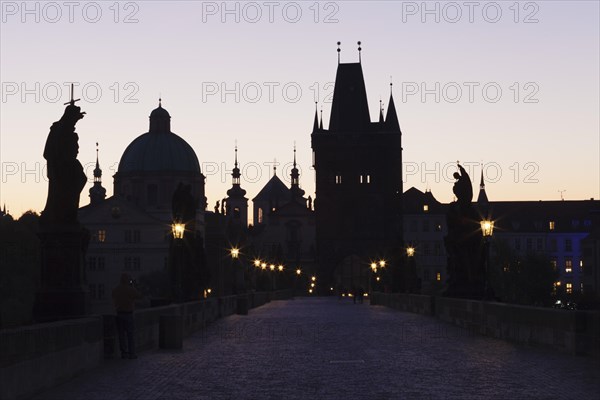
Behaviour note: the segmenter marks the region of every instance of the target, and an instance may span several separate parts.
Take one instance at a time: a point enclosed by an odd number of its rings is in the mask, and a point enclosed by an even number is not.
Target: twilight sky
[[[59,119],[69,98],[68,82],[77,82],[76,95],[87,116],[77,124],[81,160],[91,181],[95,158],[95,142],[99,142],[104,186],[112,196],[112,179],[126,145],[148,129],[148,117],[162,95],[163,105],[171,114],[171,128],[196,150],[206,181],[209,210],[231,185],[230,175],[236,139],[243,174],[242,185],[252,199],[270,178],[275,157],[279,164],[278,173],[288,185],[293,146],[297,144],[302,186],[314,198],[314,173],[311,169],[310,135],[316,100],[323,108],[324,124],[327,128],[337,62],[336,41],[342,41],[341,62],[358,62],[357,41],[362,41],[362,63],[372,120],[377,120],[380,98],[388,105],[390,76],[403,135],[405,188],[431,189],[438,201],[452,202],[452,177],[457,159],[467,165],[477,186],[483,162],[490,200],[551,200],[564,199],[600,198],[599,53],[599,1],[476,2],[345,1],[331,2],[205,2],[199,1],[71,2],[1,2],[0,77],[2,85],[0,109],[0,200],[15,217],[28,209],[43,210],[47,188],[42,152],[50,124]],[[82,193],[80,206],[88,203],[89,184]]]

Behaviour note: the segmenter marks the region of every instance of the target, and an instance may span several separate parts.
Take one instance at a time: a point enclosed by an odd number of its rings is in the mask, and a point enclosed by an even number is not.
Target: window
[[[436,221],[435,224],[435,230],[438,232],[442,231],[442,227],[441,223],[440,223]]]
[[[103,243],[105,242],[106,238],[106,230],[99,230],[97,234],[98,242]]]
[[[551,230],[551,231],[555,229],[555,221],[549,221],[549,230]]]
[[[441,242],[437,241],[435,242],[434,243],[434,255],[436,256],[440,256],[441,254]]]
[[[572,251],[572,240],[570,239],[565,239],[565,251]]]
[[[592,225],[592,221],[590,220],[585,220],[584,219],[583,224],[586,227],[590,227]]]
[[[424,281],[430,281],[431,279],[430,275],[430,271],[428,269],[424,269],[423,273],[423,277]]]
[[[124,239],[125,243],[131,243],[132,241],[132,234],[131,230],[125,230],[124,233]]]
[[[97,265],[96,261],[97,261],[96,257],[89,257],[88,260],[88,270],[91,271],[95,271],[97,267]]]
[[[583,260],[580,260],[579,263],[579,270],[582,274],[583,272]]]
[[[424,219],[422,223],[422,231],[425,232],[429,232],[429,221],[426,219]]]
[[[557,242],[556,238],[551,238],[550,241],[550,251],[555,252],[557,251]]]
[[[514,249],[516,250],[520,250],[521,248],[521,239],[519,238],[515,238],[514,241]]]
[[[557,261],[556,259],[552,259],[551,258],[550,263],[554,271],[555,270],[556,272],[557,266]]]
[[[423,204],[423,210],[424,212],[428,212],[429,211],[429,207],[426,203],[424,206]]]
[[[263,210],[264,209],[260,208],[258,210],[258,222],[259,224],[263,223]]]
[[[371,182],[371,180],[370,175],[366,174],[368,175],[360,175],[359,180],[360,183],[363,184],[370,184]]]
[[[567,273],[571,273],[572,271],[572,259],[570,258],[566,258],[565,261],[565,272]]]
[[[580,292],[583,293],[584,291],[584,284],[582,283],[580,283]]]
[[[543,249],[543,242],[542,238],[537,238],[536,241],[536,250],[538,251],[542,251]]]
[[[140,241],[140,230],[133,230],[133,242],[135,243],[139,243]]]
[[[568,294],[572,294],[573,287],[572,283],[566,283],[566,293]]]
[[[436,279],[437,281],[441,281],[441,272],[436,272]]]
[[[98,257],[98,262],[97,267],[98,271],[104,271],[105,269],[105,258],[103,257]]]
[[[533,249],[533,242],[532,238],[527,238],[526,241],[526,249],[529,251]]]
[[[124,270],[129,271],[127,270],[131,270],[132,262],[132,258],[130,257],[125,257],[124,260]]]
[[[335,178],[335,182],[336,184],[340,184],[342,183],[342,179],[341,175],[336,175]]]
[[[429,256],[430,254],[430,246],[428,242],[423,242],[422,245],[422,251],[424,256]]]
[[[233,217],[237,219],[241,218],[240,217],[240,208],[238,207],[234,207],[233,212]]]
[[[580,221],[575,219],[574,218],[571,222],[572,226],[573,227],[575,228],[579,226]]]

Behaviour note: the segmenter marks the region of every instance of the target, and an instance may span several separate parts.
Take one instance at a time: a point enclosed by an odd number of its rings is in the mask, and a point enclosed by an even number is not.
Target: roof
[[[361,131],[366,129],[371,123],[364,79],[361,64],[359,63],[349,63],[343,64],[339,63],[337,68],[332,105],[329,130],[333,132],[340,131]]]
[[[259,201],[276,201],[282,204],[290,200],[291,196],[290,191],[285,184],[281,181],[277,175],[273,175],[273,176],[256,196],[252,201],[254,202]]]

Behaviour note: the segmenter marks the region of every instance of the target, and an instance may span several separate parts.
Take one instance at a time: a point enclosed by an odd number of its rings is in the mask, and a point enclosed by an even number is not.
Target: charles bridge
[[[0,398],[4,400],[30,398],[40,400],[99,399],[364,399],[495,399],[548,399],[595,398],[600,391],[599,313],[546,309],[417,295],[375,293],[363,304],[355,304],[348,298],[322,297],[292,297],[289,290],[269,293],[255,293],[244,298],[251,310],[240,309],[239,295],[136,311],[138,360],[124,360],[115,356],[118,347],[112,316],[94,316],[0,331]]]

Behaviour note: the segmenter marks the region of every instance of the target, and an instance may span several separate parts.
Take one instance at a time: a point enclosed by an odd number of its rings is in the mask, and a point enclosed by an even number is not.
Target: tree
[[[512,303],[530,305],[550,305],[552,301],[552,291],[559,276],[558,271],[554,270],[547,255],[532,253],[522,256],[513,251],[504,241],[495,241],[494,246],[494,258],[492,264],[491,279],[495,292],[503,301]]]

